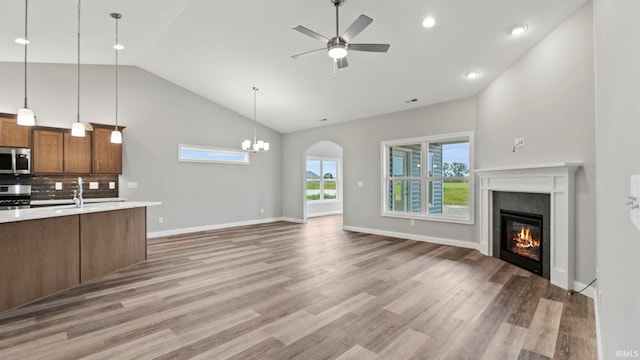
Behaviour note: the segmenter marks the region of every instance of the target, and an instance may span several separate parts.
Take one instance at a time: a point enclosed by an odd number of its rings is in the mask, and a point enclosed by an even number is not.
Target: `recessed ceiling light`
[[[14,40],[17,44],[26,45],[24,44],[29,44],[30,42],[29,40],[22,38],[17,38]]]
[[[465,77],[470,80],[475,79],[479,76],[479,72],[477,71],[470,71],[465,74]]]
[[[527,31],[528,27],[526,24],[518,24],[509,29],[509,33],[513,36],[519,36],[523,34]]]
[[[124,45],[120,44],[117,44],[112,47],[116,50],[122,50],[124,49]]]
[[[434,18],[430,16],[428,17],[427,17],[423,20],[422,25],[426,28],[431,28],[435,26],[436,22]]]

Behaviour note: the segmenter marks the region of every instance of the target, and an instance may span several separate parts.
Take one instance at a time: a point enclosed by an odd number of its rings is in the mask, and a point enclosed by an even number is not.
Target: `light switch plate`
[[[109,182],[109,189],[115,189],[115,182]]]
[[[136,188],[138,187],[138,183],[136,182],[128,182],[127,185],[128,188]]]
[[[63,185],[62,182],[55,182],[55,190],[61,190],[63,189]]]
[[[97,182],[89,182],[89,188],[92,189],[99,189],[99,183]]]
[[[364,184],[363,181],[358,181],[357,186],[361,188],[365,185]]]
[[[640,175],[632,175],[630,183],[630,195],[636,199],[635,204],[637,204],[640,199]],[[640,208],[630,208],[630,220],[640,231]]]

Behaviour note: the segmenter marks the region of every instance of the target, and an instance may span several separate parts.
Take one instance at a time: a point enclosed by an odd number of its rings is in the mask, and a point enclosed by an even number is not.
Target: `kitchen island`
[[[86,204],[80,209],[74,205],[0,211],[0,312],[24,304],[145,260],[147,251],[146,207],[161,204],[157,202],[110,202],[106,203]]]

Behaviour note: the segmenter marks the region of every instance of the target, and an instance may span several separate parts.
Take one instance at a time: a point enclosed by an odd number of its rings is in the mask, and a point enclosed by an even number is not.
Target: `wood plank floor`
[[[548,281],[495,258],[484,256],[473,250],[343,231],[340,215],[311,219],[308,225],[281,222],[149,240],[148,261],[0,315],[0,359],[360,359],[597,359],[593,300],[579,294],[571,296]]]

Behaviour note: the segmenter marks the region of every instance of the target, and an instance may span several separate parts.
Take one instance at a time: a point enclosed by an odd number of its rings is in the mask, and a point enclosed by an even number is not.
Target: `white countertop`
[[[160,202],[101,202],[97,203],[85,204],[83,208],[78,208],[74,205],[65,205],[26,209],[8,210],[0,210],[0,223],[7,223],[19,221],[40,219],[83,214],[127,209],[160,205]]]
[[[46,206],[57,205],[70,204],[74,204],[72,197],[67,199],[45,200],[33,200],[29,203],[33,206]],[[126,201],[126,198],[85,198],[84,201],[85,204],[89,203],[110,202],[119,202]]]

